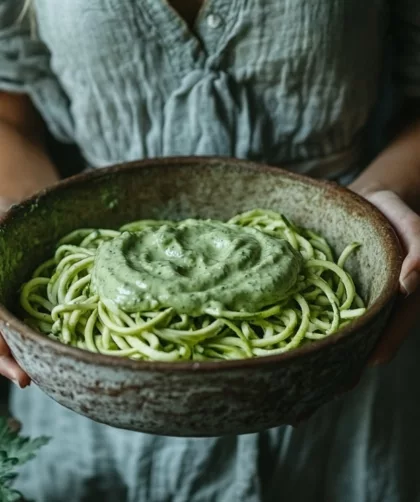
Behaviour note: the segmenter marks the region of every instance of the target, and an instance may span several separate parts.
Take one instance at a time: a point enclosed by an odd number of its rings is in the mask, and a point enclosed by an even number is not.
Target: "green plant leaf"
[[[22,499],[22,495],[17,491],[10,488],[6,486],[1,486],[0,484],[0,501],[3,502],[20,502]]]
[[[0,417],[0,475],[1,475],[4,462],[3,458],[8,460],[12,458],[17,459],[16,465],[21,465],[34,457],[39,448],[48,443],[49,438],[43,437],[32,439],[21,436],[18,431],[14,430],[10,427],[9,421],[4,417]]]
[[[13,472],[14,468],[25,463],[35,457],[37,450],[49,442],[49,438],[43,437],[33,439],[26,437],[20,435],[18,427],[11,421],[4,417],[0,417],[0,502],[15,502],[20,501],[22,497],[20,493],[12,489],[11,485],[16,476],[16,472]]]

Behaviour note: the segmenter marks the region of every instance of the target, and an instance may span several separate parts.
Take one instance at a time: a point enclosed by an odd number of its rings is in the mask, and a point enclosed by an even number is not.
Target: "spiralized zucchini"
[[[127,313],[110,301],[91,293],[91,274],[98,245],[119,235],[124,231],[138,232],[151,226],[160,226],[167,221],[143,220],[125,225],[120,231],[87,229],[76,230],[61,240],[53,257],[41,265],[21,290],[20,303],[25,315],[25,322],[42,333],[60,342],[93,352],[141,360],[166,361],[197,360],[227,360],[279,354],[331,335],[366,311],[364,302],[357,293],[352,278],[344,268],[347,257],[359,247],[358,242],[348,245],[336,261],[330,246],[323,237],[307,229],[298,228],[282,215],[272,211],[256,209],[232,218],[229,223],[240,226],[249,226],[271,235],[287,240],[303,257],[304,265],[295,287],[288,298],[257,312],[227,311],[206,311],[205,315],[195,317],[175,312],[173,308],[164,308],[154,311]]]

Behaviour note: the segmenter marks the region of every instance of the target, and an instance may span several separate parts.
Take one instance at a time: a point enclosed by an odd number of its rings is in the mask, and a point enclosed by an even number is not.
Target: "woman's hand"
[[[10,352],[9,348],[1,335],[0,336],[0,374],[7,378],[15,383],[18,387],[23,388],[30,384],[30,379],[28,375],[21,369],[14,359]]]
[[[384,334],[370,360],[370,365],[388,362],[392,359],[416,322],[420,317],[420,292],[418,287],[420,280],[420,142],[420,100],[411,99],[405,102],[391,125],[393,138],[388,145],[349,187],[374,204],[394,226],[406,253],[400,276],[400,285],[401,293],[394,310],[394,315],[390,318]]]
[[[58,180],[58,175],[47,154],[44,143],[44,126],[41,119],[34,109],[29,99],[25,95],[9,94],[0,92],[0,217],[10,207],[11,203],[18,201],[42,189]],[[14,360],[6,343],[0,333],[0,374],[11,380],[21,387],[27,386],[30,382],[29,378]]]
[[[418,287],[420,283],[420,216],[410,209],[397,194],[389,190],[381,190],[362,194],[384,214],[394,227],[400,239],[406,254],[403,264],[400,277],[400,288],[401,292],[396,304],[395,313],[391,318],[383,336],[370,359],[370,364],[375,365],[388,362],[395,356],[399,348],[408,335],[415,322],[419,317],[420,291]]]

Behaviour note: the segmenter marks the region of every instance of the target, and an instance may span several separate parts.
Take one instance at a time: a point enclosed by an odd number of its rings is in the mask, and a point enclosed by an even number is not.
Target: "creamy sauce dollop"
[[[301,255],[285,240],[264,233],[256,229],[210,220],[199,220],[189,219],[178,223],[166,224],[157,228],[148,228],[139,232],[126,232],[115,238],[101,244],[97,251],[92,274],[92,288],[102,298],[112,301],[126,312],[154,310],[160,307],[173,307],[177,313],[198,316],[210,310],[215,311],[229,310],[254,312],[284,299],[296,283],[302,264]]]

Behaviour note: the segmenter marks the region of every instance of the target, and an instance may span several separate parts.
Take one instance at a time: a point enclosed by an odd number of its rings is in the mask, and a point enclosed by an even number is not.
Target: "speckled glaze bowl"
[[[180,158],[137,162],[90,173],[67,180],[12,209],[0,226],[0,312],[0,328],[18,362],[44,392],[63,405],[94,420],[125,429],[175,436],[213,436],[254,432],[282,424],[294,424],[347,388],[361,372],[384,327],[397,292],[401,258],[399,244],[391,227],[381,214],[368,203],[346,190],[335,185],[290,174],[285,171],[242,161],[218,158]],[[312,228],[326,236],[337,252],[354,239],[364,244],[358,253],[348,261],[348,266],[369,306],[368,313],[338,334],[286,354],[238,361],[197,363],[163,363],[141,362],[94,354],[63,345],[33,331],[16,318],[13,311],[19,286],[50,253],[60,237],[78,227],[114,227],[139,218],[182,218],[193,217],[226,219],[237,213],[256,207],[278,210],[299,224]]]

